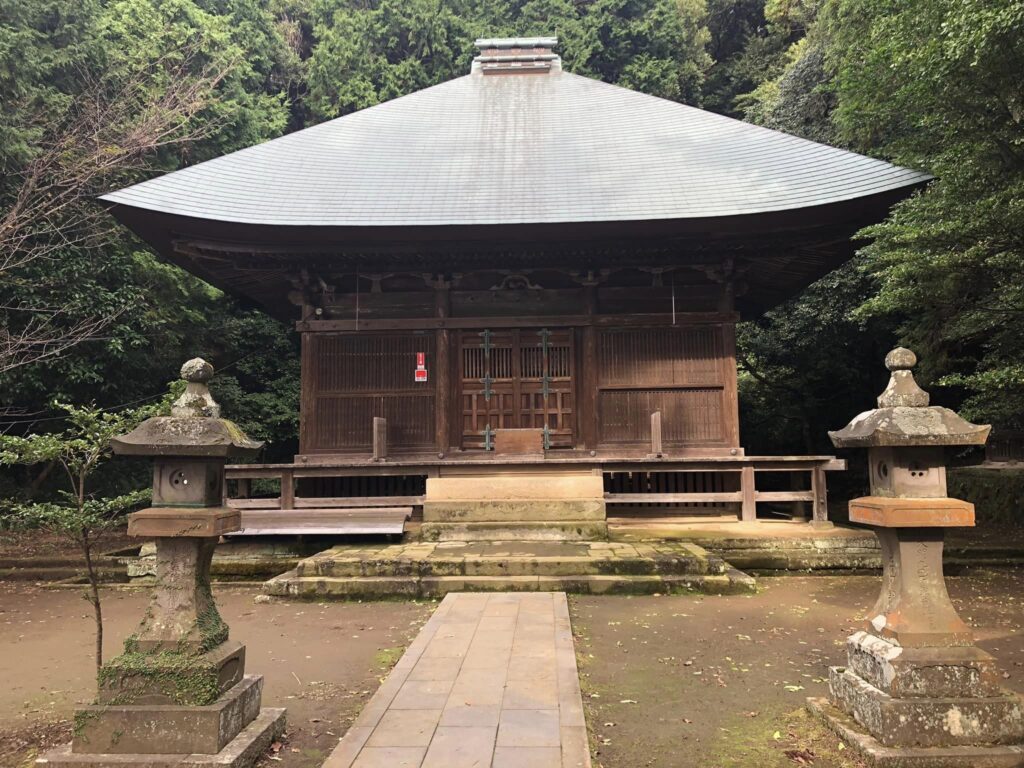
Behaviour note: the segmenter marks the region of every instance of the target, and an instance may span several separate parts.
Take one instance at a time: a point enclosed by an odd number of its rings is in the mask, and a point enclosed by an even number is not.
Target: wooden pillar
[[[597,449],[599,432],[598,425],[597,388],[598,376],[597,331],[592,322],[582,328],[582,340],[578,371],[578,410],[579,414],[577,422],[580,433],[580,441],[583,448],[593,450]],[[586,313],[592,320],[597,308],[597,289],[595,284],[585,286]]]
[[[300,408],[299,431],[299,454],[308,453],[314,446],[316,435],[314,404],[313,358],[316,348],[315,338],[310,332],[302,331],[301,336],[300,367]]]
[[[372,430],[373,434],[373,461],[384,461],[388,456],[387,431],[387,420],[381,417],[374,417]]]
[[[435,418],[435,448],[438,454],[447,454],[451,446],[452,424],[452,403],[457,395],[452,390],[451,332],[446,329],[437,329],[435,333],[435,347],[436,361],[434,366]],[[450,286],[443,276],[438,276],[436,283],[435,304],[435,314],[440,320],[450,316]]]
[[[822,466],[818,465],[812,469],[812,480],[813,508],[811,524],[816,527],[831,527],[832,523],[828,519],[826,471]]]
[[[722,364],[723,368],[723,418],[724,435],[729,447],[740,449],[740,438],[738,404],[738,391],[736,353],[736,335],[735,322],[726,322],[721,325],[723,348]]]
[[[280,504],[281,510],[290,510],[294,509],[295,496],[294,479],[294,474],[292,470],[288,469],[281,471],[280,487],[281,485]]]
[[[455,394],[452,390],[451,371],[450,332],[445,329],[440,329],[435,332],[436,363],[434,367],[435,387],[435,448],[438,453],[447,453],[450,445],[452,402]]]
[[[741,472],[741,520],[744,522],[753,522],[757,520],[756,509],[756,498],[755,473],[753,465],[747,465],[742,467]]]

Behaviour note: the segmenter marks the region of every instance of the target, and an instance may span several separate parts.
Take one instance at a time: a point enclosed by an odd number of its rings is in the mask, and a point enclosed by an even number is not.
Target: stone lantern
[[[942,555],[945,528],[974,526],[974,505],[947,496],[944,450],[949,446],[984,445],[991,427],[971,424],[949,409],[929,405],[929,395],[916,384],[911,370],[917,359],[911,350],[896,348],[885,357],[892,376],[875,409],[860,414],[843,429],[829,433],[836,448],[868,448],[871,495],[849,502],[849,520],[874,527],[882,548],[882,590],[863,627],[847,639],[847,666],[830,668],[830,699],[809,699],[811,709],[872,764],[897,767],[1012,766],[1024,765],[1024,754],[1018,745],[1024,742],[1024,702],[999,686],[994,658],[974,645],[972,632],[956,613],[947,592],[943,574]]]
[[[150,418],[125,435],[113,439],[112,448],[118,455],[153,456],[153,506],[130,515],[128,535],[156,539],[156,581],[147,611],[136,633],[126,640],[124,653],[104,664],[98,676],[98,703],[77,710],[72,745],[40,759],[39,766],[234,766],[251,766],[270,742],[284,731],[284,709],[261,709],[262,676],[245,674],[245,645],[229,639],[229,629],[219,614],[210,589],[210,566],[218,536],[240,529],[240,512],[223,506],[225,460],[255,455],[262,443],[248,439],[238,426],[223,417],[207,386],[214,368],[199,358],[186,362],[180,371],[187,389],[174,404],[170,416]]]

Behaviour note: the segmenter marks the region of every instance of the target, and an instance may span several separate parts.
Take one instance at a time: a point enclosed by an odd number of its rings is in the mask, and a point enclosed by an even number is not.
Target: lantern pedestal
[[[942,556],[945,527],[974,525],[974,506],[956,499],[867,497],[850,501],[850,520],[875,526],[882,549],[883,571],[881,592],[862,629],[847,638],[847,665],[829,668],[829,699],[811,699],[808,706],[873,765],[906,768],[970,768],[1024,765],[1024,751],[1016,745],[1024,742],[1024,701],[1000,687],[994,658],[973,645],[973,635],[950,601],[943,577]]]

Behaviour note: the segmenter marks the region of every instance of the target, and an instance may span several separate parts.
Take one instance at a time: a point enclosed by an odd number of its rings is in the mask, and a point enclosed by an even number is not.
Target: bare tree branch
[[[16,299],[18,283],[29,279],[27,269],[47,260],[57,260],[69,249],[101,251],[117,237],[117,225],[95,202],[95,195],[119,181],[138,177],[159,150],[200,140],[214,134],[221,125],[203,114],[216,95],[216,89],[235,65],[231,62],[219,65],[203,64],[202,52],[196,46],[165,55],[143,69],[126,74],[80,72],[81,89],[67,110],[55,120],[51,114],[40,114],[32,121],[44,129],[35,155],[15,177],[16,181],[0,215],[0,373],[56,357],[80,343],[100,339],[104,330],[124,311],[118,309],[89,313],[69,303]]]

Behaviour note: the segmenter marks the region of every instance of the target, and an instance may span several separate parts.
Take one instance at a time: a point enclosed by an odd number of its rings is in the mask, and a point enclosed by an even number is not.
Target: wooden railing
[[[739,519],[749,522],[756,521],[757,503],[804,503],[812,505],[812,522],[823,525],[828,521],[826,472],[846,469],[845,461],[825,456],[683,458],[645,457],[570,457],[527,459],[470,456],[457,459],[395,458],[388,459],[354,458],[313,464],[235,465],[227,467],[227,479],[238,484],[237,496],[226,500],[228,504],[244,509],[291,509],[414,506],[422,504],[423,496],[296,497],[296,480],[303,478],[333,478],[375,476],[435,476],[447,466],[457,464],[462,472],[480,474],[499,473],[527,465],[542,466],[565,465],[569,468],[589,467],[606,475],[618,473],[662,473],[672,475],[684,473],[722,473],[739,481],[730,483],[736,490],[636,493],[605,493],[605,501],[610,505],[651,504],[704,504],[727,503],[739,505]],[[808,473],[810,488],[805,490],[757,490],[757,478],[760,473]],[[275,498],[250,498],[250,483],[256,479],[280,480],[281,494]]]

